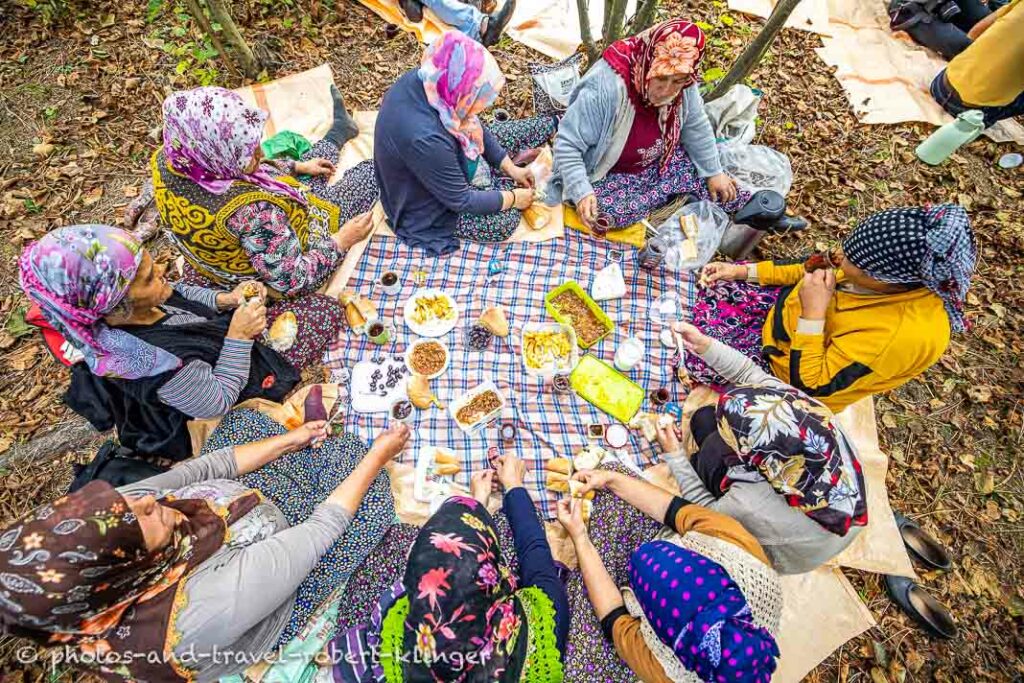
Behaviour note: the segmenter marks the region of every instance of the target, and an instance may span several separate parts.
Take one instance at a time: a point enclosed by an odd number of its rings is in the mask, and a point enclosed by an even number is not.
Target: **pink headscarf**
[[[218,195],[225,193],[234,181],[239,180],[251,183],[273,193],[286,195],[305,205],[306,200],[300,191],[276,179],[274,170],[261,164],[253,174],[246,171],[259,145],[268,114],[247,105],[238,94],[220,87],[202,87],[191,90],[175,92],[166,98],[163,105],[164,125],[164,150],[170,165],[208,191]]]

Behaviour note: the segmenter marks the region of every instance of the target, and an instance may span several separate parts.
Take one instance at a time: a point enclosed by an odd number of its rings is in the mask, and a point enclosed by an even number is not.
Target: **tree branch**
[[[101,436],[85,419],[76,416],[69,421],[48,432],[25,443],[12,445],[7,451],[0,453],[0,467],[6,467],[24,461],[36,463],[55,459],[69,452],[85,447]]]
[[[609,45],[622,37],[626,7],[626,0],[611,0],[611,19],[608,30],[603,36],[605,46]],[[608,7],[606,2],[606,12]]]
[[[632,32],[634,35],[643,31],[650,27],[655,19],[658,6],[658,0],[644,0],[637,13],[634,18]]]
[[[199,4],[198,0],[185,0],[186,6],[199,26],[201,32],[208,36],[214,47],[233,73],[240,75],[241,73],[238,67],[234,62],[231,56],[226,50],[218,35],[214,32],[212,27],[202,8]]]
[[[800,0],[778,0],[772,13],[761,30],[734,63],[724,78],[719,82],[711,93],[704,98],[706,103],[720,97],[734,85],[743,81],[758,65]]]
[[[262,69],[259,61],[247,43],[233,20],[229,11],[225,5],[225,0],[206,0],[212,17],[222,28],[226,39],[239,58],[243,71],[248,78],[253,79],[257,78]]]
[[[595,43],[591,32],[589,18],[589,9],[587,0],[576,0],[578,10],[581,39],[587,51],[588,57],[588,67],[596,62],[600,58],[600,54]]]

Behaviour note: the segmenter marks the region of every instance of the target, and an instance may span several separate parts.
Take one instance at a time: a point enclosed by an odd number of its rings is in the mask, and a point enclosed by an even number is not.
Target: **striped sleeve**
[[[249,374],[252,341],[226,338],[216,366],[212,368],[204,361],[190,361],[158,390],[158,395],[164,403],[179,410],[193,418],[204,419],[224,415],[235,404]]]
[[[219,292],[215,290],[203,287],[176,283],[172,287],[186,299],[199,303],[215,311],[219,310],[216,301],[216,297]]]

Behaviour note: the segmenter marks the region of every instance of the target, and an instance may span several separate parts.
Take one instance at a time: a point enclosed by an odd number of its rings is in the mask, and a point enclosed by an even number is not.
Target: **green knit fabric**
[[[410,609],[408,596],[403,596],[396,601],[388,611],[383,620],[381,628],[381,639],[380,662],[387,683],[402,683],[404,679],[402,664],[403,658],[405,623]]]
[[[542,589],[531,586],[517,591],[515,595],[522,607],[528,624],[526,660],[523,665],[520,681],[524,683],[560,683],[564,680],[561,656],[557,646],[555,622],[555,609],[552,601]]]

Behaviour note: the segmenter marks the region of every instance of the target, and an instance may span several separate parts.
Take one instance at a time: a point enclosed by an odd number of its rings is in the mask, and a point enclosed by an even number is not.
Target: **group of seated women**
[[[357,132],[336,90],[333,127],[297,162],[263,159],[260,144],[266,115],[222,88],[173,93],[164,104],[164,143],[151,160],[151,183],[131,214],[151,202],[188,265],[175,284],[134,234],[111,226],[79,225],[58,229],[24,249],[20,280],[55,348],[74,349],[68,403],[100,429],[115,427],[124,453],[177,467],[127,484],[97,480],[16,520],[0,532],[0,621],[5,631],[84,652],[107,679],[212,681],[236,673],[297,637],[321,605],[335,600],[338,616],[332,647],[334,681],[768,681],[776,665],[781,604],[780,574],[810,572],[846,548],[867,523],[867,488],[855,448],[834,415],[860,398],[898,387],[928,369],[967,325],[962,308],[977,252],[966,212],[956,204],[886,210],[865,219],[836,249],[803,262],[711,263],[692,323],[676,323],[690,376],[719,390],[720,398],[679,425],[660,426],[656,440],[681,492],[675,496],[615,466],[577,472],[581,493],[596,492],[589,525],[570,498],[558,502],[558,516],[580,566],[567,574],[555,564],[539,515],[523,485],[525,466],[510,452],[472,476],[470,497],[451,497],[420,529],[397,523],[386,464],[406,447],[411,430],[396,425],[365,444],[352,434],[331,435],[322,421],[289,431],[257,410],[233,407],[249,397],[283,401],[340,330],[339,302],[317,293],[347,251],[370,232],[369,208],[379,199],[399,239],[430,254],[454,253],[462,240],[506,240],[534,199],[531,175],[512,158],[553,139],[555,166],[548,197],[573,203],[587,226],[604,216],[621,228],[686,193],[736,209],[748,196],[722,169],[697,84],[705,37],[696,25],[674,19],[610,46],[578,86],[564,115],[486,126],[478,116],[497,99],[505,78],[486,49],[459,33],[447,33],[385,94],[376,128],[374,157],[330,184],[340,147]],[[279,352],[260,335],[286,309],[295,313],[299,329],[295,346]],[[193,457],[187,422],[223,416],[198,457]],[[501,511],[490,513],[487,502],[501,488]],[[688,430],[698,446],[692,454],[682,444]]]

